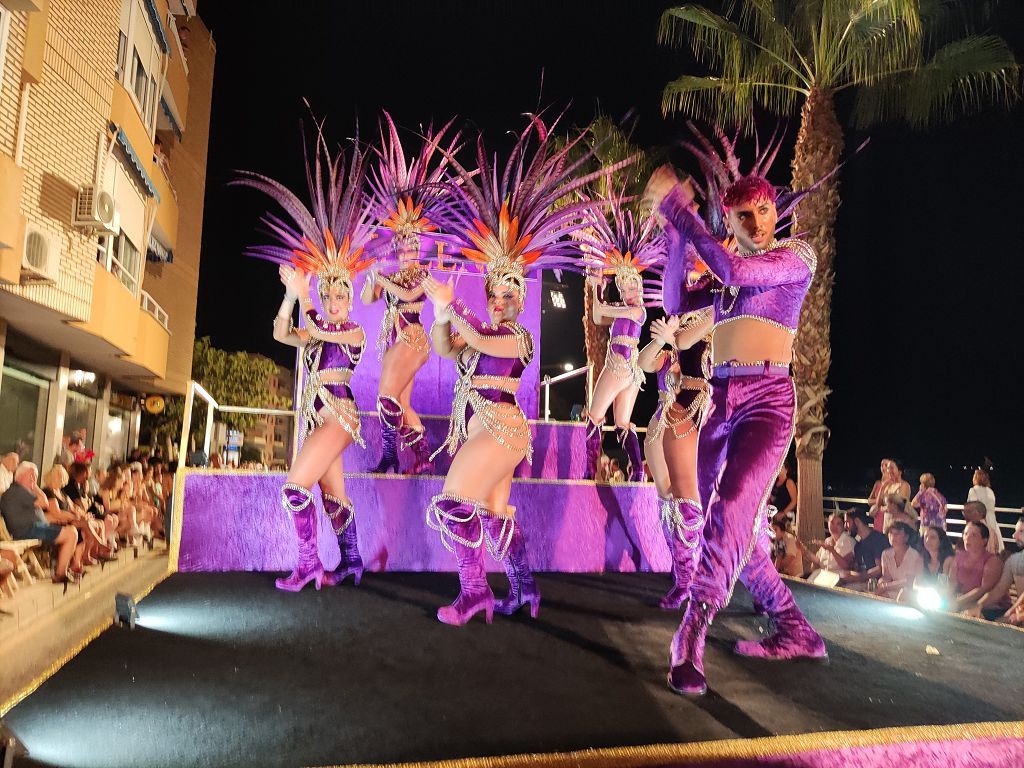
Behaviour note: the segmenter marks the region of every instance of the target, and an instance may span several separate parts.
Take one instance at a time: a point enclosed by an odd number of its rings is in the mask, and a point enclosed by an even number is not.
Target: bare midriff
[[[755,319],[743,318],[716,327],[712,336],[712,353],[714,365],[732,361],[739,363],[762,361],[789,362],[792,358],[794,335],[784,330]]]
[[[319,374],[321,384],[337,384],[348,385],[351,381],[354,372],[350,369],[333,368],[320,371]]]

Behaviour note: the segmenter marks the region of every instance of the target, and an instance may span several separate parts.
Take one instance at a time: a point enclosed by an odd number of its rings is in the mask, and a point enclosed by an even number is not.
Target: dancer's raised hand
[[[450,316],[447,310],[454,298],[454,291],[450,278],[448,282],[443,283],[437,280],[433,276],[428,276],[423,283],[424,291],[433,304],[435,311],[435,319],[442,321],[447,320]]]
[[[302,297],[308,297],[310,289],[310,274],[286,265],[281,265],[279,269],[279,274],[281,281],[285,287],[287,296],[293,300]]]
[[[679,179],[675,169],[668,163],[655,169],[648,181],[642,196],[643,203],[651,209],[656,211],[665,197],[672,192],[675,187],[680,185]],[[687,185],[683,185],[683,193],[688,197],[687,202],[692,201],[692,189]]]
[[[670,316],[654,320],[651,325],[651,336],[661,341],[664,345],[674,345],[674,338],[679,329],[680,322],[678,316]]]

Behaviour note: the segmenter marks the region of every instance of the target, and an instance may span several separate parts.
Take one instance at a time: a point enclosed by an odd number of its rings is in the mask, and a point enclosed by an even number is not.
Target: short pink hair
[[[726,211],[735,206],[766,199],[775,204],[778,194],[776,189],[765,177],[751,175],[740,179],[734,183],[727,189],[722,201],[723,207]]]

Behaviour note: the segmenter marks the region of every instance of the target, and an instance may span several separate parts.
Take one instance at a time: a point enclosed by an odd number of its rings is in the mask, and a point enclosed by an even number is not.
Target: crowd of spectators
[[[161,455],[135,450],[127,461],[113,461],[106,469],[93,466],[95,455],[84,447],[82,435],[76,434],[66,438],[54,463],[41,477],[37,464],[21,460],[17,453],[7,453],[0,460],[0,518],[3,522],[3,536],[16,541],[37,540],[49,551],[54,583],[78,582],[90,567],[115,558],[119,549],[126,545],[136,546],[164,535],[164,522],[169,504],[174,467],[165,463]],[[18,558],[12,550],[0,549],[0,593],[17,568]]]
[[[868,499],[869,508],[834,513],[828,520],[829,537],[808,546],[790,532],[788,515],[772,512],[774,561],[781,574],[806,577],[817,584],[867,591],[884,598],[1024,626],[1024,516],[1017,522],[1013,538],[1018,551],[1007,553],[995,514],[995,497],[988,472],[979,468],[974,474],[972,487],[963,506],[964,527],[957,545],[947,533],[947,500],[937,489],[934,475],[926,472],[919,477],[919,486],[913,494],[897,462],[884,458],[880,464],[881,477],[875,482]],[[783,472],[774,489],[777,494],[787,478]],[[788,500],[785,490],[778,495]]]

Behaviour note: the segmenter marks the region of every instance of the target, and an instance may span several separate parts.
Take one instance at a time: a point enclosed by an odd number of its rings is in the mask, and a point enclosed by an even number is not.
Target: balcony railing
[[[142,309],[153,317],[169,332],[169,317],[167,312],[154,300],[152,296],[145,291],[140,291],[140,305]]]

